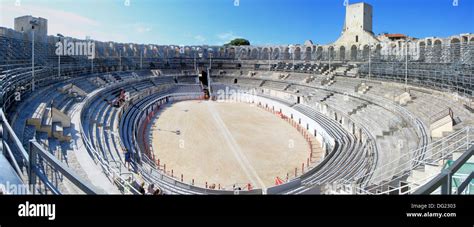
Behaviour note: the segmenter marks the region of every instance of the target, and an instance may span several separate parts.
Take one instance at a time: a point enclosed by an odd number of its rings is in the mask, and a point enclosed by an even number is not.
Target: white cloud
[[[126,42],[127,36],[123,33],[115,33],[107,32],[104,25],[93,19],[72,12],[44,7],[30,3],[23,3],[19,6],[15,6],[14,4],[2,4],[0,11],[1,12],[0,19],[0,26],[14,29],[14,18],[21,16],[28,15],[45,18],[48,20],[48,35],[55,35],[59,33],[65,36],[83,39],[89,36],[93,39],[103,41],[109,41],[111,40],[119,42]]]
[[[201,42],[207,41],[206,40],[206,38],[204,36],[200,35],[197,35],[193,37],[196,41]]]
[[[240,37],[236,35],[232,32],[224,32],[226,33],[222,33],[217,35],[218,39],[222,41],[227,42],[231,40]]]
[[[226,32],[218,34],[217,35],[217,41],[216,45],[223,45],[230,42],[232,40],[236,38],[241,38],[242,36],[234,34],[231,30],[230,32]]]
[[[152,27],[148,25],[140,24],[133,24],[135,25],[131,25],[133,26],[135,31],[139,33],[145,33],[150,32],[152,31]]]

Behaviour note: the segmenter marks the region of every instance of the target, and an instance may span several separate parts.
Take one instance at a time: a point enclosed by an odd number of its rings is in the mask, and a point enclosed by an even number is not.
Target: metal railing
[[[451,166],[443,170],[442,172],[427,183],[417,189],[413,194],[430,194],[437,190],[437,189],[441,187],[441,194],[452,194],[452,188],[453,175],[471,158],[474,154],[474,146],[471,146],[468,150],[461,155]],[[469,175],[461,184],[456,190],[456,194],[462,194],[471,181],[474,177],[474,170]]]
[[[23,182],[31,187],[30,193],[34,194],[43,192],[47,194],[48,190],[54,194],[61,194],[56,185],[55,185],[48,179],[48,175],[45,171],[45,166],[47,166],[54,170],[57,174],[61,174],[65,177],[77,187],[84,192],[88,194],[97,194],[98,190],[81,178],[71,169],[47,151],[36,141],[30,141],[30,146],[28,150],[25,149],[10,125],[2,109],[0,107],[0,116],[2,140],[2,145],[9,157],[12,165],[20,178],[25,179]],[[42,192],[38,186],[39,185],[43,184],[45,189]]]
[[[474,140],[473,128],[468,126],[442,139],[429,144],[426,147],[418,149],[426,149],[426,154],[419,153],[417,150],[410,152],[382,166],[378,166],[377,169],[381,169],[394,163],[398,163],[397,167],[402,166],[407,166],[387,176],[383,174],[393,170],[391,169],[385,170],[385,172],[379,172],[379,178],[374,178],[373,181],[384,182],[381,184],[376,184],[366,187],[362,187],[356,184],[355,181],[340,181],[333,183],[333,188],[342,188],[343,184],[351,193],[362,194],[388,194],[393,193],[408,194],[413,192],[435,176],[435,173],[413,182],[407,182],[406,185],[376,192],[376,189],[384,185],[390,185],[390,183],[400,181],[402,178],[407,177],[420,167],[431,166],[441,166],[440,162],[447,160],[452,156],[454,152],[459,152],[468,151]],[[408,161],[402,161],[403,159],[408,157]],[[426,155],[420,159],[420,155]],[[419,155],[411,156],[413,154],[417,154]]]
[[[37,193],[42,191],[36,188],[37,184],[37,179],[39,178],[45,187],[45,189],[49,190],[54,194],[62,194],[59,190],[48,178],[47,174],[45,170],[47,165],[52,167],[56,171],[60,173],[65,177],[72,183],[86,194],[99,194],[99,190],[94,186],[77,175],[73,170],[68,167],[62,162],[58,160],[55,156],[51,154],[42,147],[39,143],[34,140],[30,140],[30,155],[28,173],[29,184],[31,185],[33,194]]]

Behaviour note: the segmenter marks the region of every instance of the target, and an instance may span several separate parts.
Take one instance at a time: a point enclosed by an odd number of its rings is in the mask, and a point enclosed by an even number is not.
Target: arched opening
[[[381,57],[382,46],[381,44],[377,44],[375,50],[374,55],[373,55],[375,59],[376,59],[380,60],[382,56]]]
[[[208,51],[205,47],[202,51],[202,59],[206,59],[208,56]]]
[[[300,47],[296,47],[294,53],[294,59],[297,60],[301,60],[301,49]]]
[[[264,48],[262,51],[262,55],[261,58],[263,59],[268,60],[270,55],[269,54],[268,48]]]
[[[357,51],[357,46],[353,45],[352,44],[350,58],[352,61],[356,61],[357,59],[357,55],[358,49]]]
[[[239,52],[238,58],[246,58],[247,50],[245,49],[240,49]]]
[[[225,49],[223,48],[219,48],[219,51],[218,56],[222,58],[226,57],[225,56]]]
[[[367,61],[369,58],[369,51],[370,53],[369,47],[368,45],[364,45],[362,53],[362,57],[364,61]]]
[[[418,60],[420,61],[424,61],[424,59],[426,48],[425,42],[420,42],[419,45],[419,56]]]
[[[280,49],[279,48],[275,48],[273,54],[273,59],[275,60],[279,59],[280,51]]]
[[[316,53],[316,60],[320,60],[322,59],[322,55],[323,49],[320,45],[318,48],[317,46]]]
[[[305,55],[304,60],[308,61],[311,60],[311,47],[306,47],[305,51]]]
[[[328,57],[328,60],[333,60],[335,58],[335,54],[334,47],[330,46],[328,49],[328,55],[327,53]]]
[[[344,61],[345,59],[345,47],[343,46],[341,46],[339,50],[339,60]]]
[[[185,49],[185,57],[191,57],[192,56],[191,52],[191,48],[187,47]]]
[[[199,75],[199,80],[202,84],[203,86],[207,86],[208,82],[208,75],[206,71],[202,70],[201,71]]]
[[[469,42],[469,49],[471,57],[470,56],[471,62],[474,62],[474,37],[472,37]]]
[[[290,47],[286,47],[283,54],[283,60],[289,60],[290,57],[289,48]]]
[[[258,59],[258,50],[259,49],[255,48],[251,50],[251,54],[250,58],[253,59]]]
[[[231,58],[235,58],[235,48],[233,47],[231,47],[228,52],[228,57]]]
[[[437,63],[440,62],[441,62],[442,43],[440,40],[436,40],[434,43],[433,50],[433,62]]]
[[[450,49],[451,59],[453,62],[458,61],[461,59],[461,49],[460,40],[456,38],[453,38],[450,43]]]
[[[208,81],[209,83],[208,73],[206,71],[202,70],[199,75],[199,80],[202,85],[204,94],[205,94],[205,98],[208,99],[210,95],[209,90]]]

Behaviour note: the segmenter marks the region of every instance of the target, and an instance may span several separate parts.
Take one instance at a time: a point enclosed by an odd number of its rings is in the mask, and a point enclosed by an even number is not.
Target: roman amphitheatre
[[[453,34],[447,37],[412,37],[402,34],[374,33],[372,15],[378,11],[364,2],[347,5],[344,9],[346,14],[341,35],[328,44],[315,44],[310,39],[301,44],[269,45],[171,45],[107,42],[60,35],[48,36],[48,19],[26,15],[15,18],[14,28],[0,27],[0,109],[2,143],[0,147],[0,187],[6,182],[31,186],[29,192],[1,191],[6,194],[168,194],[174,195],[245,194],[263,195],[268,194],[474,194],[472,181],[474,144],[474,37],[472,33]],[[56,55],[55,43],[64,39],[80,42],[94,42],[94,56]]]

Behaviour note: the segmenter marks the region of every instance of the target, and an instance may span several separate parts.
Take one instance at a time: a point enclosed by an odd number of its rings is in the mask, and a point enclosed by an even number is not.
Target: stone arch
[[[129,44],[129,50],[130,54],[129,56],[137,57],[138,55],[138,54],[137,50],[136,45],[132,44]]]
[[[283,60],[289,60],[290,58],[290,52],[289,54],[290,49],[289,47],[285,47],[283,54]]]
[[[451,61],[456,62],[454,61],[459,61],[461,58],[461,44],[459,39],[457,38],[452,38],[450,42],[450,49]]]
[[[279,59],[280,55],[280,48],[275,48],[273,51],[272,55],[272,59],[277,60]]]
[[[420,61],[424,61],[425,57],[426,47],[426,45],[424,41],[420,41],[422,42],[419,42],[418,47],[419,49],[418,54],[419,52],[419,56],[418,60]]]
[[[335,58],[335,51],[333,46],[330,46],[328,49],[328,54],[327,52],[328,60],[334,60]]]
[[[309,46],[305,48],[305,51],[304,60],[309,61],[312,59],[312,48]]]
[[[381,44],[377,44],[375,50],[374,55],[375,59],[381,59],[382,57],[382,52],[381,54],[382,50],[382,46]]]
[[[246,59],[250,59],[251,58],[251,54],[252,50],[251,48],[247,48],[245,52],[245,57]]]
[[[364,61],[365,61],[369,59],[370,50],[369,45],[365,45],[363,46],[362,57]]]
[[[221,47],[220,46],[218,53],[218,57],[223,58],[225,57],[226,53],[226,52],[225,48]]]
[[[469,41],[469,48],[468,46],[469,50],[468,50],[470,53],[470,57],[471,63],[474,63],[474,37],[471,37]]]
[[[297,46],[299,47],[296,47],[293,54],[294,54],[294,59],[297,60],[301,60],[301,47]]]
[[[266,46],[265,48],[263,48],[261,55],[261,59],[264,60],[268,60],[270,56],[269,50]]]
[[[345,56],[346,48],[344,46],[340,46],[339,51],[339,60],[343,61],[345,60]]]
[[[442,46],[442,41],[438,39],[434,41],[433,48],[433,62],[437,63],[441,62]]]
[[[207,48],[202,48],[202,53],[201,51],[202,55],[203,60],[204,59],[208,57],[209,52]]]
[[[356,45],[352,45],[351,47],[350,58],[351,61],[357,61],[358,49]]]
[[[231,58],[235,58],[236,56],[235,57],[235,52],[236,52],[234,47],[232,47],[228,49],[228,57]]]
[[[316,49],[316,58],[314,59],[318,60],[322,60],[323,50],[324,49],[320,46],[319,45]]]
[[[258,59],[259,55],[259,50],[258,48],[254,48],[251,50],[251,54],[250,58],[253,59]]]

